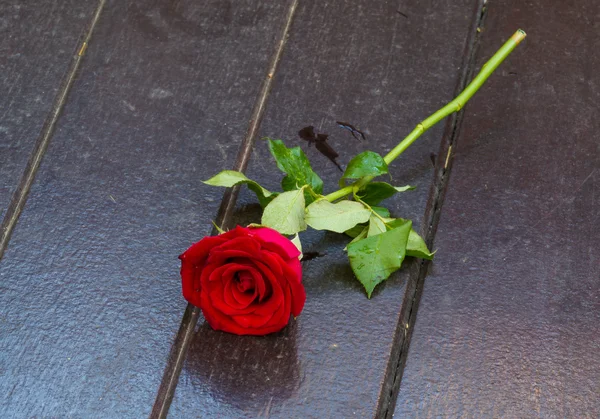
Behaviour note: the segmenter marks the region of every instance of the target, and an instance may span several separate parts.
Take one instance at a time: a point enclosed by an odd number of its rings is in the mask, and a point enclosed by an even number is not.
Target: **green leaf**
[[[300,254],[298,257],[299,260],[301,260],[303,256],[302,247],[299,235],[296,232],[296,235],[290,240],[296,247],[300,252]]]
[[[368,226],[362,225],[358,225],[360,226],[356,226],[361,228],[361,230],[353,239],[353,240],[342,250],[347,251],[349,245],[363,239],[363,238],[367,237],[368,231]]]
[[[344,233],[350,237],[354,238],[358,236],[366,227],[364,224],[359,224],[347,230]]]
[[[354,227],[345,231],[344,233],[349,236],[353,238],[357,237],[364,229],[366,235],[368,230],[368,226],[364,224],[359,224]],[[382,207],[370,207],[374,212],[385,218],[390,216],[389,209]]]
[[[425,259],[432,260],[435,252],[431,253],[427,247],[424,241],[417,232],[411,229],[408,240],[407,245],[406,255],[420,258]]]
[[[319,176],[313,171],[308,159],[300,147],[287,148],[281,140],[275,140],[267,138],[269,145],[269,149],[276,161],[278,168],[283,172],[287,174],[282,181],[282,187],[284,191],[289,191],[302,188],[305,185],[309,185],[315,193],[321,194],[323,189],[323,183]]]
[[[231,187],[238,184],[243,183],[247,185],[249,189],[253,191],[257,196],[261,205],[263,208],[269,204],[278,194],[269,191],[261,186],[256,182],[249,179],[243,173],[230,170],[226,170],[221,172],[209,179],[202,182],[212,186]]]
[[[386,225],[384,223],[380,218],[374,215],[371,215],[369,220],[368,237],[384,233],[387,231]]]
[[[398,226],[384,233],[363,239],[348,245],[348,255],[352,269],[358,279],[363,285],[369,298],[377,285],[385,280],[395,271],[400,268],[401,264],[404,259],[406,250],[406,246],[412,223],[410,220],[405,220],[404,224]]]
[[[371,209],[376,213],[381,216],[381,217],[386,218],[390,217],[390,213],[388,209],[384,207],[372,206],[371,205]]]
[[[359,190],[358,194],[364,202],[371,206],[379,204],[383,200],[392,196],[397,193],[417,189],[412,186],[395,187],[385,182],[370,182],[361,189]]]
[[[261,220],[261,224],[274,229],[281,233],[290,235],[306,229],[306,223],[304,219],[305,208],[304,191],[302,189],[281,193],[266,206]]]
[[[406,255],[409,256],[416,257],[424,259],[432,260],[435,252],[430,252],[425,242],[416,231],[411,228],[406,248]],[[386,220],[388,227],[393,228],[404,224],[407,220],[399,218],[395,219]]]
[[[368,222],[371,212],[360,203],[352,201],[344,200],[334,204],[324,199],[320,199],[307,206],[306,211],[306,222],[313,228],[319,230],[327,230],[342,233],[361,223]]]
[[[341,179],[359,179],[368,176],[376,176],[388,173],[388,167],[383,158],[377,153],[370,151],[366,151],[359,154],[350,161]]]

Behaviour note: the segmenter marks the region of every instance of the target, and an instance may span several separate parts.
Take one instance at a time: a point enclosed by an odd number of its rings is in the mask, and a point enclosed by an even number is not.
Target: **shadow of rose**
[[[245,411],[260,411],[268,405],[286,400],[294,395],[300,384],[301,368],[297,353],[296,337],[297,323],[292,319],[287,327],[280,332],[263,337],[234,335],[214,330],[206,323],[200,326],[191,344],[185,367],[191,379],[197,381],[197,385],[204,388],[216,399]]]

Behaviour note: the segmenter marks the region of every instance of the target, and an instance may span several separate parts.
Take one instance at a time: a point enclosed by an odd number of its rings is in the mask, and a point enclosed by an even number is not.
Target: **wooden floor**
[[[41,0],[34,5],[17,0],[1,0],[0,5],[0,349],[0,418],[62,417],[228,417],[332,418],[361,417],[600,417],[600,217],[600,72],[600,3],[593,0],[558,1],[470,0],[403,2],[356,0],[306,1],[132,0],[88,2]],[[450,100],[506,39],[519,27],[529,35],[461,113],[427,132],[390,168],[393,179],[418,189],[389,201],[392,214],[411,219],[437,251],[433,265],[412,259],[368,300],[346,262],[343,238],[312,230],[303,236],[303,248],[319,256],[302,264],[308,300],[301,316],[281,333],[265,337],[240,337],[212,331],[181,296],[178,254],[212,231],[211,220],[224,218],[227,225],[257,221],[259,207],[244,189],[237,197],[199,182],[224,169],[240,169],[275,190],[280,182],[261,137],[270,135],[300,146],[296,131],[309,124],[328,134],[344,166],[354,154],[368,149],[385,154],[421,120]],[[315,151],[303,146],[330,191],[336,188],[338,169]],[[335,125],[338,119],[359,125],[368,136],[366,145]]]

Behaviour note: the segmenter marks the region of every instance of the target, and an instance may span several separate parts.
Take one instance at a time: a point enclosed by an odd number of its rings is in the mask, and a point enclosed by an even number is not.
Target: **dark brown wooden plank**
[[[72,0],[58,2],[52,1],[24,2],[17,0],[7,0],[2,2],[0,9],[0,222],[4,216],[12,195],[17,187],[35,143],[42,130],[46,117],[51,111],[55,98],[61,87],[61,82],[68,71],[74,56],[80,46],[78,41],[89,23],[97,3],[93,1],[84,2]]]
[[[287,11],[287,3],[245,1],[230,3],[215,1],[158,2],[160,1],[108,1],[87,53],[85,64],[71,95],[0,268],[2,320],[0,324],[1,417],[141,417],[149,415],[167,355],[185,305],[180,288],[178,254],[198,238],[209,233],[223,190],[207,188],[200,181],[221,168],[231,167],[248,124],[254,102]]]
[[[297,131],[309,124],[330,135],[330,142],[340,153],[340,162],[345,165],[353,155],[366,148],[385,153],[423,118],[450,99],[457,80],[475,3],[470,1],[452,2],[422,2],[402,9],[408,19],[397,13],[395,5],[363,1],[355,2],[336,1],[325,3],[300,3],[261,131],[262,135],[283,138],[290,144],[301,144],[326,182],[326,190],[333,190],[339,173],[337,168],[313,148],[306,147],[297,136]],[[384,412],[391,352],[398,341],[395,335],[412,279],[408,266],[368,300],[349,268],[343,248],[348,240],[312,231],[303,236],[305,250],[322,252],[323,256],[304,263],[304,279],[308,295],[305,309],[296,322],[277,335],[260,338],[234,336],[212,331],[205,323],[200,325],[193,340],[171,408],[172,417],[372,417]],[[395,215],[415,218],[417,229],[421,223],[433,173],[429,152],[438,152],[443,126],[438,126],[412,148],[391,171],[395,182],[415,184],[419,191],[394,199],[390,204]],[[247,174],[277,190],[280,177],[268,155],[265,144],[258,143]],[[256,221],[258,213],[254,197],[242,191],[238,208],[238,222]],[[369,141],[363,145],[335,124],[338,119],[362,127]]]
[[[600,217],[597,192],[600,179],[600,151],[598,139],[600,124],[596,116],[600,95],[600,59],[599,4],[591,0],[532,2],[504,1],[491,2],[482,37],[479,65],[519,26],[530,34],[467,108],[436,245],[438,251],[433,274],[426,280],[396,410],[397,417],[600,417],[600,287],[597,249],[600,245]]]

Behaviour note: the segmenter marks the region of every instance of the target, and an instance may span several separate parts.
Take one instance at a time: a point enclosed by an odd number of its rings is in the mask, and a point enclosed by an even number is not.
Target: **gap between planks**
[[[400,389],[403,372],[406,361],[424,283],[431,261],[424,260],[419,262],[409,277],[417,279],[407,284],[407,290],[400,315],[400,319],[396,328],[394,339],[394,348],[390,357],[379,400],[375,417],[389,419],[393,417],[396,403]],[[452,151],[456,149],[456,143],[465,109],[453,114],[446,122],[436,162],[434,175],[426,208],[422,231],[427,245],[430,250],[433,246],[452,166],[453,156]],[[482,27],[485,20],[487,8],[485,0],[479,0],[476,5],[463,53],[463,62],[454,92],[454,97],[461,93],[472,78],[475,69],[476,55],[480,41]]]
[[[0,261],[8,245],[13,231],[26,204],[28,195],[40,165],[53,135],[56,124],[60,117],[82,61],[86,50],[105,4],[105,0],[99,0],[91,21],[77,45],[76,52],[66,73],[61,83],[50,112],[45,121],[17,187],[13,194],[5,216],[0,225]]]
[[[166,418],[171,404],[183,365],[200,313],[200,309],[188,303],[184,312],[180,326],[167,359],[167,363],[163,375],[151,413],[149,418]],[[277,43],[262,84],[259,95],[254,105],[249,126],[238,152],[234,170],[242,172],[246,170],[260,125],[263,118],[274,78],[286,44],[299,0],[293,0],[288,11],[282,32]],[[232,217],[240,187],[239,185],[225,191],[216,218],[216,224],[223,228],[227,227]],[[217,229],[213,228],[212,235],[217,234]]]

